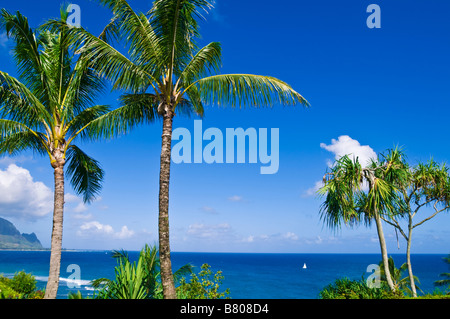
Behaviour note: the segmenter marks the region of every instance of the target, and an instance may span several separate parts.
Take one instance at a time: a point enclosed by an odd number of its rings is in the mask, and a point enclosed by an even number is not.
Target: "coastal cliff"
[[[22,233],[22,235],[13,224],[6,219],[0,218],[0,249],[19,249],[17,250],[25,249],[43,249],[41,244],[35,233],[28,234]]]

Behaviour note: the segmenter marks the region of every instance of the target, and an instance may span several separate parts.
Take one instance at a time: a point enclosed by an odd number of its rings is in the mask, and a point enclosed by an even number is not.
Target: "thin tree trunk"
[[[389,287],[392,291],[396,291],[390,274],[389,266],[388,257],[385,239],[382,227],[381,219],[378,213],[375,213],[375,218],[379,240],[384,268],[386,279]]]
[[[417,297],[417,293],[412,269],[411,259],[410,250],[411,252],[412,232],[412,217],[410,214],[409,219],[409,223],[408,227],[409,231],[407,241],[407,251],[406,253],[408,270],[411,287],[411,292],[412,290],[413,297]]]
[[[173,113],[169,106],[163,116],[163,128],[161,153],[160,174],[159,208],[159,243],[160,265],[161,279],[164,299],[176,299],[176,294],[172,269],[170,253],[169,220],[169,188],[170,176],[171,154],[172,135]]]
[[[54,168],[54,181],[55,185],[54,194],[54,201],[53,224],[51,243],[51,251],[49,275],[44,298],[47,299],[56,299],[59,283],[61,256],[62,245],[63,225],[64,199],[64,165],[59,165]]]

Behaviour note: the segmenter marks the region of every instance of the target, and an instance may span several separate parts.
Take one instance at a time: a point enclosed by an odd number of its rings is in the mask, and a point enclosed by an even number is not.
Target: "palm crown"
[[[199,49],[195,41],[199,34],[197,21],[213,6],[210,2],[203,0],[188,1],[184,0],[174,1],[162,0],[156,1],[148,13],[136,13],[125,0],[100,0],[103,4],[112,10],[114,17],[98,38],[81,28],[72,28],[68,31],[74,40],[85,45],[81,51],[87,59],[94,62],[98,74],[111,80],[114,88],[128,91],[120,98],[122,106],[102,120],[110,124],[120,122],[122,126],[127,129],[144,121],[153,121],[157,115],[162,115],[167,111],[203,115],[205,104],[228,104],[232,106],[250,105],[255,106],[269,106],[278,102],[284,105],[293,104],[302,104],[309,107],[308,102],[288,84],[273,77],[245,74],[218,74],[221,64],[221,45],[217,42],[213,42]],[[112,44],[117,39],[124,40],[129,49],[127,56],[114,48]],[[97,135],[116,134],[114,130],[101,130],[106,126],[98,124]],[[62,22],[53,21],[49,24],[54,28]]]
[[[30,27],[26,18],[19,13],[12,15],[3,9],[1,13],[1,22],[10,37],[15,40],[14,59],[19,67],[17,79],[4,72],[0,72],[0,153],[14,154],[27,149],[49,156],[53,167],[68,165],[68,172],[71,177],[71,182],[78,194],[82,194],[85,201],[92,201],[100,189],[103,172],[97,161],[90,157],[74,144],[75,139],[86,137],[89,126],[97,119],[108,112],[109,108],[103,105],[94,105],[94,100],[105,87],[101,80],[89,66],[88,61],[81,56],[75,61],[70,52],[71,44],[64,29],[59,32],[52,32],[43,28],[36,34]],[[62,24],[66,23],[67,14],[62,10]]]

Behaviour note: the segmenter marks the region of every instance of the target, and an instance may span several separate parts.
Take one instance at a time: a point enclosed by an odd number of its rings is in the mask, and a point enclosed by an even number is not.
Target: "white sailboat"
[[[304,263],[303,268],[303,269],[307,269],[306,263]]]

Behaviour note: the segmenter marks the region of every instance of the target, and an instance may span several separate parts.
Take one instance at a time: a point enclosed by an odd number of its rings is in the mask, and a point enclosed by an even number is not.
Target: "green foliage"
[[[34,276],[30,274],[25,273],[24,271],[19,271],[21,272],[16,273],[14,277],[11,279],[9,284],[12,289],[26,296],[29,295],[36,290],[36,281]]]
[[[105,82],[94,72],[90,59],[83,54],[72,54],[82,46],[72,40],[69,26],[66,21],[67,13],[62,9],[63,16],[54,25],[47,23],[34,30],[30,26],[27,18],[18,12],[14,15],[3,8],[0,12],[0,32],[5,31],[8,38],[13,39],[15,44],[13,49],[14,57],[18,70],[18,79],[0,70],[0,153],[16,154],[26,150],[32,150],[43,155],[48,155],[52,164],[62,156],[69,163],[67,173],[77,194],[82,195],[85,202],[93,201],[100,191],[103,178],[103,172],[96,161],[84,153],[74,145],[76,139],[87,139],[90,135],[91,126],[98,130],[102,119],[111,109],[106,105],[95,105],[95,100],[106,89]],[[114,129],[110,125],[107,129]]]
[[[436,290],[432,292],[434,293],[430,293],[420,296],[419,296],[415,299],[449,299],[450,301],[450,293],[445,294],[445,293],[439,290]]]
[[[408,167],[404,160],[404,154],[398,148],[379,155],[379,159],[372,159],[370,163],[360,163],[358,158],[351,158],[346,155],[337,160],[324,177],[324,186],[319,190],[319,194],[325,198],[320,210],[320,217],[326,225],[333,229],[339,229],[343,223],[350,226],[357,225],[363,221],[369,225],[376,215],[389,216],[400,213],[404,210],[399,197],[398,184],[406,179],[408,172]],[[368,184],[368,190],[363,189]]]
[[[229,299],[229,289],[227,289],[223,292],[219,292],[220,286],[224,278],[221,271],[219,271],[214,275],[208,264],[204,264],[201,268],[201,271],[198,275],[192,274],[189,282],[187,282],[185,278],[182,279],[179,287],[177,287],[177,294],[178,298],[183,299],[220,299],[222,298]]]
[[[408,295],[412,295],[411,282],[408,274],[402,278],[404,272],[407,272],[407,263],[404,263],[400,268],[396,268],[392,257],[389,257],[388,261],[390,274],[395,288],[399,289]],[[380,268],[380,273],[381,277],[380,280],[385,283],[387,282],[385,273],[384,268],[384,264],[381,260],[379,264]],[[420,282],[417,276],[413,276],[416,289],[420,291],[422,290],[419,287]]]
[[[0,299],[20,299],[21,297],[21,295],[17,292],[12,289],[9,285],[9,281],[11,280],[5,277],[0,277]]]
[[[381,288],[369,288],[363,279],[358,281],[346,278],[337,279],[334,283],[328,285],[320,291],[319,296],[320,299],[399,299],[403,298],[403,294],[399,292],[392,292],[383,285]]]
[[[434,285],[440,287],[447,286],[447,291],[448,289],[450,294],[450,273],[442,273],[439,275],[445,279],[438,280],[434,282]],[[450,268],[450,253],[447,257],[443,257],[443,261],[449,265]]]
[[[87,299],[85,297],[84,298],[80,291],[76,291],[78,292],[69,292],[68,297],[68,299],[75,300]]]
[[[0,299],[43,299],[44,296],[44,292],[36,289],[36,282],[35,277],[30,274],[25,273],[24,271],[19,271],[21,272],[16,273],[13,278],[7,278],[0,275]]]
[[[94,287],[102,287],[98,292],[96,298],[101,299],[146,299],[147,295],[144,284],[144,269],[142,266],[143,258],[141,255],[137,264],[132,262],[127,258],[118,258],[118,264],[115,268],[115,280],[100,279],[93,282]]]
[[[112,280],[105,278],[96,279],[92,282],[93,286],[97,289],[94,295],[95,299],[163,299],[163,291],[160,279],[160,265],[157,248],[146,245],[141,251],[139,257],[137,264],[129,259],[128,253],[124,251],[114,251],[112,257],[118,259],[118,264],[115,268],[115,278]],[[201,272],[197,275],[192,272],[193,265],[187,264],[180,268],[174,273],[174,277],[177,288],[177,294],[179,299],[218,299],[223,298],[229,294],[228,289],[223,292],[219,291],[223,278],[222,271],[213,274],[209,265],[205,264],[201,267]],[[83,299],[80,292],[69,295],[69,299]],[[191,276],[190,281],[185,280],[187,276]]]

